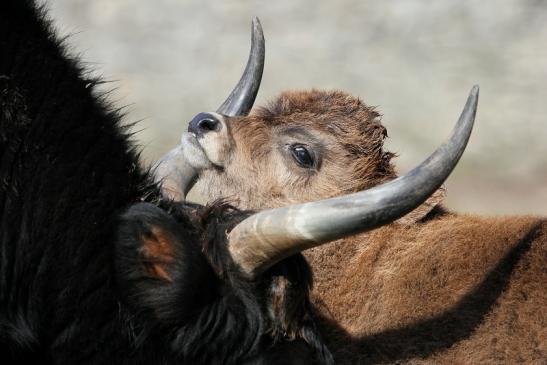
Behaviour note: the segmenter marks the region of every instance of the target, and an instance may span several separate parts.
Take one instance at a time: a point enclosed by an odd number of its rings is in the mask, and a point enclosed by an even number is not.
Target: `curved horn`
[[[161,192],[164,197],[176,201],[184,201],[187,194],[194,184],[198,176],[198,172],[187,160],[181,147],[177,147],[170,151],[164,156],[153,166],[151,170],[154,180],[160,187]]]
[[[479,87],[474,85],[450,138],[418,166],[405,175],[382,185],[364,191],[330,199],[268,210],[253,215],[238,224],[229,234],[229,249],[233,259],[248,276],[256,276],[280,260],[300,251],[351,235],[367,231],[392,222],[416,208],[441,186],[456,165],[464,150],[472,130],[478,101]]]
[[[263,72],[265,53],[265,42],[261,25],[259,20],[256,16],[252,22],[252,32],[251,49],[245,70],[241,78],[224,103],[218,108],[217,113],[229,116],[240,116],[248,114],[252,107],[259,89]]]

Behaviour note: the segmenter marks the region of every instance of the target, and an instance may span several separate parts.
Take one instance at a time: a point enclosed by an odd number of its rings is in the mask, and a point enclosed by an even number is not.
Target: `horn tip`
[[[262,28],[260,20],[257,16],[253,16],[252,19],[252,25],[253,29],[256,29],[262,31]]]
[[[472,88],[467,99],[467,100],[466,104],[464,108],[464,112],[467,111],[473,112],[470,119],[474,119],[476,112],[478,101],[479,95],[479,91],[480,89],[478,84],[475,84]]]
[[[480,88],[478,84],[474,84],[472,88],[470,94],[476,98],[479,94]]]
[[[253,38],[256,37],[264,39],[263,31],[260,20],[257,16],[253,16],[252,19],[252,30]]]

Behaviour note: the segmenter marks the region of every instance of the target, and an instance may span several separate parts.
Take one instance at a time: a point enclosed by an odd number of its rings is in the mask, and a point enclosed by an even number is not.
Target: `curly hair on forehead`
[[[274,100],[265,106],[256,109],[254,114],[264,119],[272,119],[300,112],[304,112],[321,115],[330,114],[334,117],[342,115],[347,116],[353,114],[360,120],[368,121],[372,121],[382,116],[375,109],[364,104],[360,99],[350,95],[348,93],[338,90],[325,91],[325,90],[312,89],[303,91],[298,90],[284,91]]]
[[[314,89],[310,91],[287,91],[282,93],[274,100],[267,105],[256,109],[255,116],[269,123],[276,124],[292,123],[297,122],[324,131],[329,135],[335,137],[347,152],[347,157],[350,159],[355,177],[354,183],[349,185],[347,190],[355,190],[369,187],[373,184],[390,179],[395,177],[395,170],[391,162],[395,154],[383,149],[384,140],[388,137],[387,131],[381,122],[381,115],[374,107],[368,106],[358,98],[338,90],[327,91]],[[302,118],[296,117],[302,114]]]

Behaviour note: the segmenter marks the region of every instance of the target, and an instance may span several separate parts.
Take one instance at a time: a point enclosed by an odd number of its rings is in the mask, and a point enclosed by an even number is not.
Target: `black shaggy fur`
[[[301,256],[295,256],[278,264],[257,280],[246,280],[232,262],[226,250],[226,232],[247,215],[221,203],[207,207],[161,201],[158,191],[150,182],[149,174],[139,167],[138,154],[130,142],[128,132],[120,123],[120,114],[94,93],[98,81],[87,77],[76,61],[66,54],[40,10],[30,0],[0,0],[0,359],[1,363],[84,364],[176,364],[312,363],[314,358],[321,363],[331,363],[331,357],[320,340],[310,319],[308,293],[311,282],[309,268]]]

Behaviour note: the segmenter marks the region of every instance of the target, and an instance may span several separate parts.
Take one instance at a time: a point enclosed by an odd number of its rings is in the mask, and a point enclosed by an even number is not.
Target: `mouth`
[[[207,169],[211,169],[219,171],[223,171],[224,167],[218,158],[213,158],[219,153],[215,153],[215,148],[207,144],[206,138],[200,137],[199,139],[194,132],[186,132],[182,135],[180,144],[184,155],[190,165],[195,169],[200,172]],[[213,157],[211,157],[211,152]]]
[[[211,168],[213,164],[208,157],[206,152],[199,142],[195,134],[191,132],[184,132],[181,138],[181,145],[183,153],[188,163],[195,169],[199,171]]]
[[[204,171],[223,171],[224,167],[215,162],[216,160],[210,156],[211,152],[213,157],[218,155],[214,143],[207,143],[207,141],[211,142],[211,139],[207,140],[202,137],[198,138],[195,133],[189,132],[183,133],[179,144],[160,159],[152,168],[154,181],[159,184],[163,195],[170,199],[177,201],[184,201],[186,196],[190,190]]]

